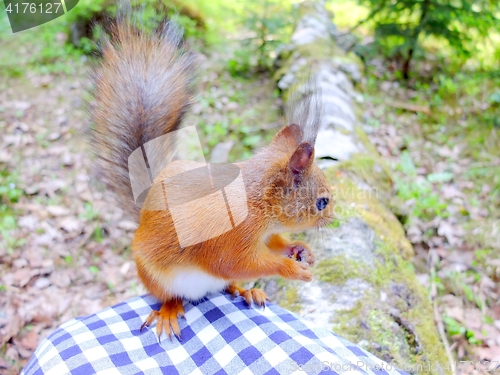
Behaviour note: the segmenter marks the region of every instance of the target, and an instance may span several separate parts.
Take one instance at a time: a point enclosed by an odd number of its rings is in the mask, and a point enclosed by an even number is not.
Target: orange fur
[[[273,143],[248,161],[239,164],[245,181],[249,213],[245,221],[232,230],[217,237],[184,249],[179,246],[173,222],[168,210],[142,210],[139,227],[135,235],[132,248],[137,264],[140,277],[148,289],[160,299],[165,300],[166,296],[159,286],[161,278],[168,277],[169,271],[184,267],[196,267],[211,275],[229,281],[242,280],[275,275],[293,279],[310,280],[311,274],[303,265],[282,255],[291,243],[277,233],[301,230],[317,226],[332,219],[332,204],[319,214],[313,214],[317,195],[306,196],[296,201],[306,206],[304,211],[311,216],[304,215],[300,221],[300,212],[285,213],[283,207],[289,205],[291,212],[298,205],[293,201],[297,197],[282,196],[281,189],[274,195],[270,188],[291,189],[293,184],[287,166],[291,154],[279,150],[283,144],[294,144],[287,136],[283,138],[284,131],[278,135]],[[331,198],[326,181],[321,171],[312,164],[305,173],[304,180],[313,185],[305,192],[323,191],[324,196]],[[193,219],[194,225],[206,226],[207,224]],[[277,208],[275,218],[270,212]],[[144,205],[148,205],[149,196]],[[196,210],[192,215],[196,217]]]

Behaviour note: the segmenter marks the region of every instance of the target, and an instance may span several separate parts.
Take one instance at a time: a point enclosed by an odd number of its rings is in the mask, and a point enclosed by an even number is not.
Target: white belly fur
[[[222,291],[227,286],[228,282],[225,280],[217,278],[202,271],[193,269],[182,269],[175,272],[173,276],[163,279],[162,283],[166,291],[170,294],[185,298],[194,301],[201,299],[208,294]]]

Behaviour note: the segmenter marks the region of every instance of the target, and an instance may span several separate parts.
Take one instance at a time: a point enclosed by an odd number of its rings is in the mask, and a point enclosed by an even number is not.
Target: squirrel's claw
[[[268,298],[264,291],[260,289],[254,288],[252,289],[246,290],[243,294],[243,296],[248,305],[251,306],[252,302],[256,304],[258,306],[265,308],[266,302]]]
[[[148,317],[141,326],[140,331],[141,333],[145,327],[148,328],[153,321],[154,321],[157,316],[159,312],[160,311],[153,310]]]
[[[156,319],[156,334],[160,343],[160,337],[164,331],[172,341],[172,332],[180,341],[182,340],[180,327],[178,321],[178,316],[184,317],[184,310],[181,299],[177,298],[169,301],[164,302],[160,310],[153,310],[142,325],[140,330],[142,333],[143,327],[149,327]]]

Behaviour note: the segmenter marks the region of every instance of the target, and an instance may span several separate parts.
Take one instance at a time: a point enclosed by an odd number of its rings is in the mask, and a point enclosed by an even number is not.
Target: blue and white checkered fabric
[[[159,343],[153,326],[141,333],[139,328],[152,309],[159,309],[161,305],[153,296],[137,297],[87,317],[74,319],[64,324],[42,342],[21,374],[77,374],[81,375],[100,374],[198,374],[202,375],[223,374],[406,374],[327,330],[318,327],[275,305],[268,305],[267,309],[249,308],[240,296],[233,301],[229,295],[217,294],[198,303],[185,304],[186,320],[179,319],[183,341],[171,340],[164,334]]]

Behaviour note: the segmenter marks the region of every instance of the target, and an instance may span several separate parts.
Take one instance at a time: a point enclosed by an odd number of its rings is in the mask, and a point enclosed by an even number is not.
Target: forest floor
[[[142,285],[138,284],[130,243],[136,224],[129,219],[93,175],[92,160],[87,144],[90,126],[86,112],[87,64],[79,60],[73,62],[73,74],[58,73],[46,74],[28,70],[20,77],[1,77],[0,82],[0,133],[5,135],[0,139],[0,232],[0,349],[0,374],[17,374],[26,363],[39,343],[59,325],[72,318],[91,314],[130,297],[146,293]],[[224,139],[226,146],[217,149],[218,160],[250,157],[251,149],[264,143],[278,125],[279,99],[274,93],[275,84],[268,78],[236,79],[221,67],[222,56],[214,52],[209,59],[200,56],[203,74],[200,80],[201,94],[185,122],[196,125],[207,159]]]
[[[131,235],[136,225],[127,219],[109,196],[92,188],[90,170],[90,158],[86,149],[85,136],[87,125],[84,120],[82,101],[84,91],[83,64],[79,65],[76,75],[40,75],[31,71],[19,78],[2,80],[0,98],[0,131],[4,135],[0,143],[1,180],[3,204],[9,196],[13,203],[2,206],[1,220],[2,242],[0,249],[1,272],[0,317],[0,336],[2,351],[0,361],[0,373],[15,374],[24,365],[42,339],[63,322],[77,316],[92,314],[100,309],[143,291],[136,283],[134,262],[128,254]]]
[[[0,229],[2,238],[0,244],[0,373],[17,374],[41,340],[62,323],[74,317],[91,314],[107,306],[145,292],[137,282],[134,263],[130,251],[130,241],[136,225],[130,221],[93,176],[86,138],[89,126],[85,112],[86,62],[75,58],[71,75],[63,72],[47,73],[28,69],[19,77],[2,76],[0,80],[0,132],[4,135],[0,141]],[[492,109],[487,95],[455,95],[458,99],[454,105],[433,102],[434,88],[413,90],[405,89],[392,82],[378,79],[366,82],[365,106],[368,136],[393,169],[399,198],[407,210],[402,219],[416,251],[415,268],[421,282],[436,294],[437,317],[448,333],[447,337],[456,360],[470,360],[473,365],[461,366],[459,373],[474,373],[479,359],[500,360],[500,304],[499,300],[500,258],[500,181],[499,129],[491,124],[477,124],[472,120],[477,112]],[[189,120],[198,126],[206,156],[224,141],[227,147],[218,150],[222,158],[234,160],[248,157],[252,149],[264,143],[279,123],[279,101],[274,91],[274,84],[269,78],[243,79],[231,77],[227,71],[224,57],[215,53],[203,61],[202,92]],[[401,103],[416,102],[410,110],[401,109]],[[27,47],[19,48],[15,50],[21,55],[27,53]]]
[[[427,85],[409,89],[396,82],[372,77],[368,79],[365,97],[366,121],[365,129],[382,156],[392,167],[399,200],[404,212],[400,215],[409,239],[413,243],[416,255],[414,263],[419,280],[428,288],[435,301],[434,307],[437,323],[447,331],[448,350],[459,374],[488,373],[500,368],[500,148],[499,106],[492,98],[498,90],[498,77],[494,81],[471,73],[458,74],[452,79],[442,75]]]

